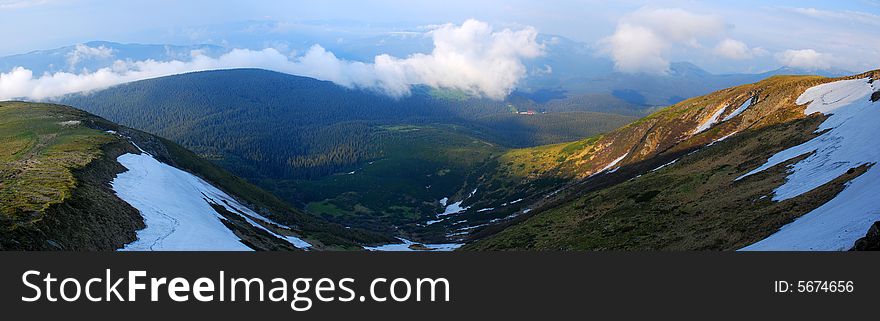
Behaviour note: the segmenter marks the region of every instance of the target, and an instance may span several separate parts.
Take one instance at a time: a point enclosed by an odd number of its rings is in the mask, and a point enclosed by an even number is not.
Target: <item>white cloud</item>
[[[880,15],[865,12],[855,11],[850,11],[846,10],[842,11],[822,10],[814,8],[794,8],[790,11],[806,16],[819,19],[836,20],[848,23],[852,23],[854,22],[876,26],[880,26]]]
[[[762,56],[767,54],[767,51],[760,47],[754,48],[750,48],[743,42],[729,38],[723,40],[717,44],[713,51],[715,55],[729,59],[740,60],[750,59],[757,56]]]
[[[90,47],[84,44],[77,44],[73,50],[67,54],[67,62],[69,70],[74,70],[77,64],[82,61],[90,59],[108,59],[113,57],[114,53],[113,49],[104,46],[94,47]]]
[[[496,32],[489,24],[469,19],[459,26],[449,24],[438,26],[425,34],[433,38],[434,48],[430,54],[415,54],[405,58],[399,58],[384,54],[375,57],[372,63],[342,60],[318,45],[314,46],[303,55],[291,58],[275,49],[270,48],[259,51],[236,49],[216,58],[209,57],[198,51],[193,51],[190,61],[116,61],[113,66],[82,73],[61,72],[34,77],[32,71],[19,67],[0,75],[0,99],[27,98],[40,100],[77,92],[96,90],[127,82],[195,71],[240,68],[260,68],[331,81],[347,87],[376,90],[397,97],[409,94],[412,85],[421,85],[462,90],[474,95],[498,99],[504,98],[527,73],[522,60],[542,56],[544,47],[536,41],[537,31],[529,26],[520,30],[504,29]],[[107,55],[107,50],[83,49],[88,54]]]
[[[643,8],[626,16],[620,20],[614,34],[600,41],[605,52],[609,54],[614,61],[616,70],[627,72],[667,73],[669,66],[669,62],[666,56],[668,50],[675,45],[681,45],[696,48],[702,47],[699,41],[702,38],[715,36],[726,30],[727,26],[721,18],[713,15],[704,15],[692,13],[681,9],[655,9]]]
[[[815,69],[830,69],[834,58],[832,55],[818,52],[812,49],[792,50],[791,49],[776,54],[777,60],[785,66],[794,68]]]

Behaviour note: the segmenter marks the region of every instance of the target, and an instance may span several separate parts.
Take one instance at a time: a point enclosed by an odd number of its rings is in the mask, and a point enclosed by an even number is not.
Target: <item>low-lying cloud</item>
[[[43,100],[78,92],[86,92],[134,81],[196,71],[242,68],[260,68],[330,81],[346,87],[374,90],[396,97],[408,95],[412,86],[419,85],[460,90],[476,96],[501,99],[507,96],[527,73],[523,60],[544,55],[544,46],[536,41],[537,31],[533,28],[495,30],[486,23],[469,19],[460,25],[448,24],[437,26],[423,35],[433,39],[434,47],[431,53],[418,53],[402,59],[385,54],[376,56],[372,62],[349,61],[339,58],[319,45],[312,46],[305,54],[292,58],[275,49],[252,50],[234,49],[218,57],[211,57],[194,50],[189,61],[126,61],[118,60],[111,66],[93,71],[75,72],[61,72],[36,76],[29,69],[18,67],[0,75],[0,100],[20,98]],[[82,58],[80,54],[108,56],[113,54],[105,50],[78,47],[79,54],[70,56],[69,64],[74,65]]]
[[[667,51],[674,45],[681,45],[696,48],[702,47],[699,41],[702,38],[716,36],[725,31],[728,27],[720,17],[712,15],[705,15],[693,13],[680,9],[659,9],[643,8],[623,17],[619,22],[614,34],[600,41],[605,52],[610,55],[618,71],[633,73],[642,72],[660,74],[668,72],[670,63],[666,57]]]
[[[776,55],[777,60],[785,66],[789,67],[816,70],[830,69],[832,66],[833,55],[818,52],[813,49],[803,49],[801,50],[788,50],[781,52]]]
[[[767,54],[767,51],[762,48],[749,48],[744,42],[728,38],[723,40],[717,44],[713,51],[714,54],[721,57],[734,60],[741,60],[750,59],[757,56],[762,56]]]
[[[114,57],[114,50],[103,45],[96,47],[90,47],[84,44],[77,44],[74,50],[67,54],[67,65],[70,70],[75,70],[78,64],[82,61],[89,59],[108,59]]]

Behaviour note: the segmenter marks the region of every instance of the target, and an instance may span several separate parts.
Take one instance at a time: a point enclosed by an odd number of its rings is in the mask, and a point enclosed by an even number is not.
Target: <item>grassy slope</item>
[[[135,239],[135,230],[143,227],[143,222],[136,210],[116,197],[107,183],[119,172],[125,170],[113,160],[129,147],[114,136],[89,127],[105,125],[106,121],[76,110],[62,106],[13,102],[0,102],[0,248],[38,250],[80,249],[97,250],[117,248]]]
[[[570,143],[514,150],[500,157],[497,167],[487,168],[481,175],[481,186],[505,186],[496,195],[485,200],[491,202],[511,197],[515,194],[541,194],[560,186],[532,186],[537,182],[553,179],[567,181],[580,180],[594,174],[624,154],[629,154],[618,165],[634,164],[653,159],[660,159],[695,148],[732,133],[758,129],[804,117],[793,102],[798,95],[811,86],[829,79],[811,76],[776,76],[758,83],[734,87],[704,96],[692,98],[652,114],[611,132]],[[728,112],[756,95],[759,101],[743,114],[697,135],[692,135],[693,129],[712,115],[718,106],[729,105]]]
[[[527,218],[521,218],[500,233],[469,245],[467,249],[734,249],[764,237],[782,225],[814,208],[840,191],[843,183],[862,173],[865,168],[857,169],[822,188],[792,200],[776,203],[762,197],[784,182],[784,166],[755,178],[734,182],[733,178],[758,165],[776,152],[810,139],[822,117],[804,117],[803,106],[794,105],[795,98],[808,88],[834,79],[806,76],[776,76],[755,84],[745,85],[690,99],[653,114],[612,133],[571,144],[512,151],[500,158],[499,166],[484,173],[483,185],[508,185],[507,193],[484,199],[480,202],[491,202],[526,190],[541,197],[551,189],[571,183],[565,193],[544,204]],[[716,110],[708,107],[727,105],[737,106],[750,97],[757,97],[757,102],[741,115],[699,134],[691,135],[693,129]],[[617,173],[584,179],[627,151],[630,155],[619,164],[625,166]],[[542,189],[532,186],[550,176],[565,182]],[[702,150],[706,144],[736,131],[740,134]],[[680,161],[656,173],[649,170],[681,157]],[[485,237],[501,230],[495,226],[476,236]],[[877,71],[859,76],[872,75],[877,78]]]
[[[60,203],[70,196],[76,181],[73,176],[73,169],[81,168],[101,155],[100,147],[114,140],[112,136],[80,125],[84,118],[75,112],[58,110],[50,106],[34,106],[23,103],[3,103],[0,112],[0,172],[4,180],[0,185],[0,211],[4,216],[21,217],[46,210],[50,205]]]
[[[138,152],[128,142],[103,131],[111,129],[130,137],[161,160],[198,175],[270,217],[295,229],[295,234],[314,242],[317,249],[357,249],[360,243],[372,244],[392,241],[389,237],[356,229],[350,229],[312,217],[279,200],[272,195],[217,167],[170,141],[111,123],[105,120],[66,106],[17,102],[0,102],[0,248],[21,249],[80,249],[91,250],[114,249],[134,240],[136,230],[144,227],[139,212],[117,197],[108,184],[116,174],[126,170],[114,160],[124,152]]]

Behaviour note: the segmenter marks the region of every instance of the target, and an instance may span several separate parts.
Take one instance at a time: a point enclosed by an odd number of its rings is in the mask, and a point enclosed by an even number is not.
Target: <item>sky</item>
[[[610,59],[618,72],[666,74],[672,62],[689,61],[713,73],[757,73],[784,66],[807,69],[839,69],[856,72],[880,68],[880,0],[820,1],[634,1],[596,1],[454,0],[432,1],[392,0],[364,1],[265,1],[73,0],[0,0],[0,56],[68,46],[98,40],[128,43],[180,44],[212,44],[239,50],[237,56],[221,61],[205,59],[199,64],[114,66],[108,75],[90,74],[91,79],[131,80],[173,72],[236,66],[266,66],[358,87],[376,88],[392,95],[404,94],[413,83],[444,86],[462,83],[455,88],[490,97],[501,96],[527,74],[521,62],[545,55],[548,44],[535,40],[535,34],[556,35],[584,43],[595,56]],[[414,35],[411,46],[402,43],[351,56],[332,50],[350,39],[393,33]],[[44,83],[31,81],[42,75],[0,69],[6,79],[6,91],[33,95]],[[83,74],[59,74],[41,81],[61,84]],[[102,48],[83,48],[82,55],[108,55]],[[133,68],[157,67],[127,75]],[[489,70],[493,73],[485,77],[475,74]],[[22,81],[11,84],[12,76]]]

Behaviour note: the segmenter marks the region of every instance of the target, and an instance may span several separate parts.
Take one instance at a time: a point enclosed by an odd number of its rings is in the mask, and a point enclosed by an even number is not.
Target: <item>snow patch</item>
[[[475,188],[467,197],[460,201],[447,205],[449,198],[447,197],[440,200],[441,205],[445,207],[444,212],[436,215],[438,218],[442,216],[457,214],[468,210],[471,207],[463,207],[461,206],[464,201],[474,196],[478,190]]]
[[[590,175],[590,177],[597,175],[610,169],[613,168],[619,163],[626,157],[627,157],[629,153],[628,152],[613,161],[600,170]],[[610,173],[614,173],[617,169],[613,169],[615,170],[610,171]]]
[[[749,176],[799,156],[809,154],[807,158],[791,166],[786,182],[774,191],[773,201],[781,201],[798,196],[833,180],[852,168],[867,164],[877,164],[880,160],[880,150],[875,143],[880,136],[880,108],[868,99],[879,83],[869,84],[867,78],[833,82],[813,87],[804,92],[797,100],[798,104],[810,103],[804,113],[820,112],[830,116],[818,127],[817,132],[827,131],[821,135],[809,141],[781,152],[773,156],[763,165],[737,179]],[[845,188],[835,198],[783,227],[779,231],[765,239],[746,247],[741,250],[845,250],[850,248],[857,239],[863,236],[873,222],[880,220],[880,203],[876,200],[880,191],[880,168],[872,166],[867,172],[847,183]]]
[[[398,237],[397,239],[404,243],[389,244],[373,247],[364,247],[365,250],[372,251],[384,251],[403,252],[422,251],[410,248],[410,246],[416,244],[420,244],[403,238]],[[456,243],[449,243],[445,244],[422,244],[423,245],[432,251],[452,251],[462,246],[464,244]]]
[[[709,129],[715,124],[718,123],[720,117],[727,108],[726,106],[721,108],[717,111],[708,119],[698,126],[692,134],[697,134]]]
[[[221,222],[225,219],[210,206],[208,201],[221,205],[231,212],[240,214],[248,223],[292,244],[299,248],[309,248],[310,244],[294,236],[282,236],[267,229],[254,220],[260,220],[284,227],[259,215],[207,182],[189,173],[160,162],[146,152],[139,155],[129,154],[120,155],[116,160],[129,170],[120,174],[110,183],[116,194],[123,200],[139,210],[145,221],[147,227],[137,232],[137,240],[126,245],[122,250],[128,251],[165,250],[251,250]]]
[[[739,115],[743,112],[750,107],[753,98],[750,98],[744,102],[740,107],[735,110],[730,114],[723,119],[722,122],[728,121],[729,120]]]
[[[721,142],[733,136],[739,132],[734,132],[732,133],[722,137],[715,140],[706,146],[712,146],[717,143],[720,142]]]
[[[662,169],[668,166],[675,164],[679,159],[676,159],[670,162],[660,166],[650,171],[654,172]]]
[[[627,157],[629,153],[628,152],[613,161],[601,170],[598,172],[602,172],[607,170],[615,166],[619,163],[626,157]]]

